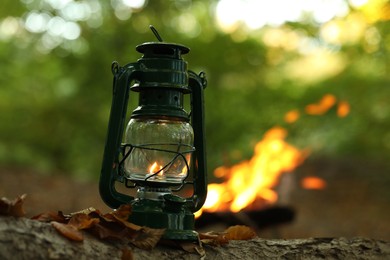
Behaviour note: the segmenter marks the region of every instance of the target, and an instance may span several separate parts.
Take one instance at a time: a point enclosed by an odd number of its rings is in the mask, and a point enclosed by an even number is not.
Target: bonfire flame
[[[257,201],[262,201],[268,203],[273,203],[277,201],[278,196],[276,192],[272,189],[277,183],[281,174],[285,172],[290,172],[305,160],[308,154],[308,151],[301,151],[284,141],[288,131],[280,127],[274,127],[266,132],[263,139],[256,144],[253,157],[248,161],[244,161],[231,167],[219,167],[214,171],[215,176],[226,180],[221,184],[214,183],[208,185],[208,195],[202,210],[211,212],[229,210],[233,212],[237,212],[247,207]],[[200,216],[201,212],[199,212],[195,215]]]
[[[333,107],[337,105],[336,112],[338,117],[343,118],[347,116],[350,112],[350,105],[347,101],[343,100],[336,101],[338,100],[334,95],[330,94],[325,94],[317,103],[313,103],[306,106],[304,110],[305,114],[313,116],[319,116],[323,115],[329,111]],[[284,121],[290,124],[294,123],[300,118],[301,114],[298,109],[294,109],[287,112],[284,116]]]
[[[325,188],[327,184],[326,183],[323,179],[315,176],[310,176],[303,178],[301,181],[301,186],[305,189],[317,190],[321,190]]]
[[[201,210],[195,213],[195,217],[199,217],[203,210],[211,212],[220,211],[228,211],[237,212],[252,205],[257,205],[258,203],[269,204],[276,202],[278,198],[278,194],[272,189],[277,183],[281,175],[292,171],[305,160],[308,155],[308,150],[300,150],[286,142],[287,131],[280,127],[274,127],[266,132],[263,139],[255,145],[254,156],[248,161],[244,161],[231,167],[221,166],[214,171],[214,175],[219,178],[226,180],[221,184],[213,183],[208,185],[208,193],[206,201]],[[332,94],[325,94],[318,102],[307,105],[304,110],[304,114],[315,116],[323,115],[337,105],[336,112],[338,117],[342,118],[347,116],[350,111],[350,106],[348,102],[344,100],[339,100]],[[324,189],[326,186],[326,182],[320,178],[313,176],[304,179],[301,184],[304,189]],[[284,121],[290,124],[294,123],[300,118],[301,112],[297,109],[293,109],[285,114]]]

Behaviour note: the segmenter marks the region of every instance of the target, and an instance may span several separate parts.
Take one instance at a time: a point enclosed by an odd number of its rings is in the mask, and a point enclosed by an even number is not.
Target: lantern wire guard
[[[117,208],[122,204],[131,204],[132,212],[129,221],[136,224],[153,228],[166,228],[165,238],[177,240],[197,240],[198,236],[194,229],[194,213],[200,209],[205,201],[207,193],[207,179],[204,128],[204,104],[203,91],[207,84],[204,72],[198,74],[187,70],[187,64],[180,56],[189,52],[188,48],[182,45],[171,43],[165,43],[155,28],[149,26],[159,42],[148,42],[137,46],[136,50],[144,55],[136,62],[130,63],[122,67],[115,60],[112,64],[111,69],[114,76],[113,85],[113,96],[106,142],[99,184],[99,188],[102,199],[110,207]],[[139,106],[133,110],[130,121],[126,130],[126,138],[123,138],[128,100],[131,92],[139,92]],[[126,188],[138,188],[136,197],[116,191],[115,183],[123,183]],[[183,198],[172,193],[180,190],[187,184],[192,185],[193,193],[191,197]],[[183,108],[184,94],[190,94],[191,103],[191,109],[188,114]],[[164,132],[160,133],[159,127],[178,132],[164,139]],[[152,165],[160,155],[159,168],[153,169],[147,169],[144,165]],[[148,132],[139,126],[151,127]],[[141,143],[134,139],[142,135]],[[135,169],[143,169],[135,173]]]
[[[193,184],[193,181],[186,181],[189,175],[190,167],[185,155],[193,153],[195,150],[195,148],[191,146],[187,146],[188,150],[181,152],[169,150],[155,148],[151,148],[148,146],[153,146],[153,144],[140,145],[124,144],[122,148],[123,157],[119,164],[120,168],[124,167],[124,162],[135,149],[146,150],[150,150],[174,154],[172,160],[171,160],[157,171],[146,176],[143,180],[139,178],[138,182],[142,183],[146,183],[152,178],[164,171],[168,171],[172,164],[177,158],[181,158],[185,163],[186,170],[184,171],[187,173],[176,189],[170,189],[173,191],[180,191],[185,184]],[[131,178],[125,178],[125,186],[129,188],[135,188],[137,185],[137,180],[131,180]],[[157,186],[161,186],[160,185],[164,186],[166,185],[155,182],[153,183]],[[170,183],[167,185],[173,186],[177,186],[177,183]],[[165,144],[168,145],[177,145],[175,144]]]

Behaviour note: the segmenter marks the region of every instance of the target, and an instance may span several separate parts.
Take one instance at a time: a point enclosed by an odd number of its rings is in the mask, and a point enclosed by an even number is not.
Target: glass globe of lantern
[[[125,168],[126,178],[133,182],[138,184],[155,183],[171,185],[180,185],[187,176],[193,150],[194,134],[192,127],[188,122],[177,119],[150,117],[144,118],[131,118],[128,124],[125,135],[125,141],[133,146],[127,148],[126,154],[131,149],[133,149],[126,159],[124,167]]]

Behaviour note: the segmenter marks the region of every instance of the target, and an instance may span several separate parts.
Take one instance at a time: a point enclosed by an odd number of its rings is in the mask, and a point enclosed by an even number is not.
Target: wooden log
[[[201,255],[194,253],[189,253],[181,249],[159,245],[151,250],[142,250],[123,243],[102,241],[86,233],[83,242],[73,242],[59,235],[55,229],[49,224],[36,221],[25,218],[5,217],[0,217],[0,259],[157,259],[161,260],[168,259],[199,259]],[[241,241],[231,241],[223,246],[203,246],[207,259],[219,259],[223,260],[236,259],[361,259],[390,259],[390,242],[366,238],[318,238],[296,239],[268,239],[256,238],[251,240]]]

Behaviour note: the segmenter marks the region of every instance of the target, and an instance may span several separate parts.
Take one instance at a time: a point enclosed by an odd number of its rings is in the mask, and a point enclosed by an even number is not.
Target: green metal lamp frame
[[[132,204],[132,212],[129,220],[136,224],[156,228],[166,228],[164,238],[179,240],[197,240],[197,234],[194,230],[194,213],[200,209],[205,201],[207,193],[207,178],[204,121],[204,89],[207,84],[204,72],[198,74],[187,70],[187,63],[180,56],[189,52],[188,48],[182,45],[159,42],[149,42],[137,46],[136,50],[144,55],[136,62],[130,63],[122,67],[116,62],[112,63],[113,81],[113,96],[99,185],[100,194],[104,202],[111,208],[117,208],[122,204]],[[140,118],[155,117],[175,120],[190,121],[194,131],[194,148],[190,169],[193,181],[183,181],[179,189],[186,184],[193,184],[193,195],[187,198],[183,198],[173,194],[165,194],[162,200],[140,199],[117,191],[115,187],[116,182],[127,183],[123,168],[124,151],[127,144],[122,144],[123,133],[125,126],[126,114],[128,102],[131,91],[139,93],[139,105],[132,113],[131,118]],[[191,110],[189,114],[183,109],[184,94],[190,94]],[[141,183],[135,183],[135,186],[153,186],[157,184],[146,180]],[[159,185],[172,186],[169,183]]]

